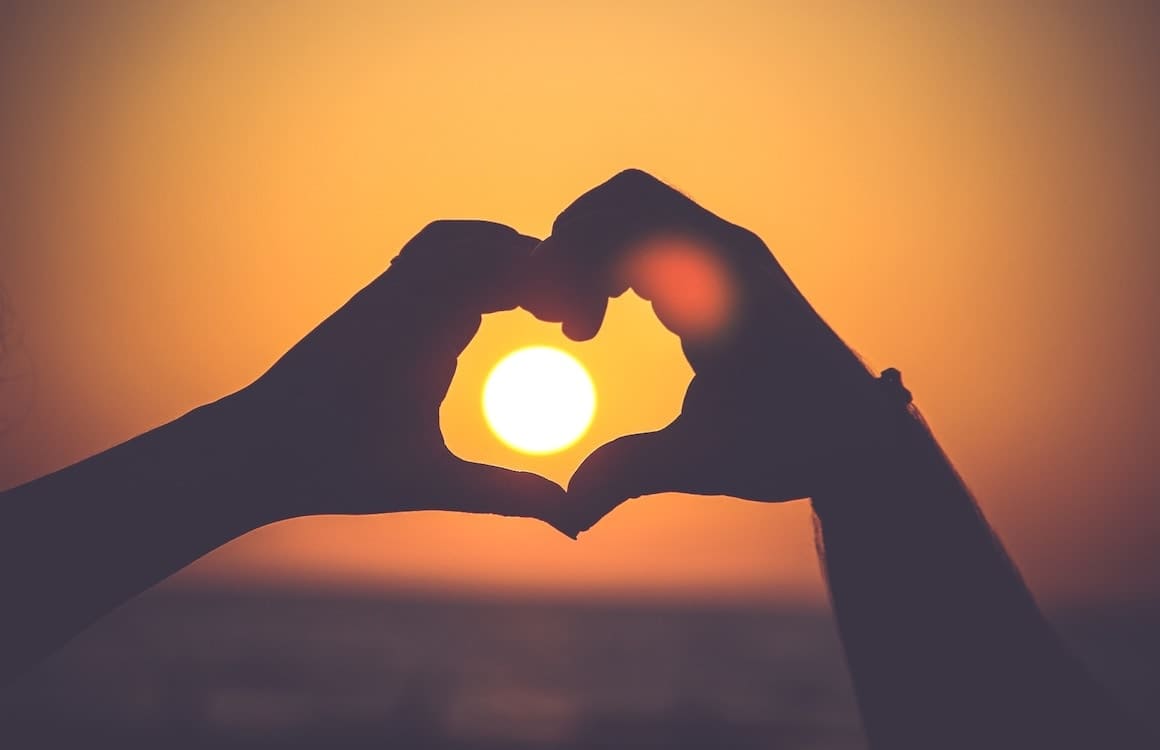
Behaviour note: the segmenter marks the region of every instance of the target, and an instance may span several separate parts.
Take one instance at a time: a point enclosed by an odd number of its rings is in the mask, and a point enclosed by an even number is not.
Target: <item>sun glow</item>
[[[537,455],[556,453],[572,445],[584,435],[593,420],[596,403],[595,389],[589,373],[579,361],[562,350],[546,346],[533,346],[517,350],[507,355],[491,370],[484,384],[482,402],[484,414],[490,428],[503,443],[522,453]]]

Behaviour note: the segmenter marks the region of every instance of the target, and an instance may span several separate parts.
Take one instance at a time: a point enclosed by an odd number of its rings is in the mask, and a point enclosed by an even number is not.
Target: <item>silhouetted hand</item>
[[[366,513],[435,509],[534,517],[552,523],[566,502],[563,488],[537,475],[463,461],[446,449],[439,425],[439,408],[455,372],[457,357],[477,331],[483,313],[516,308],[535,238],[524,236],[505,226],[483,221],[438,221],[426,227],[406,245],[388,269],[296,345],[261,378],[238,395],[254,421],[263,425],[256,439],[270,443],[269,458],[287,481],[280,486],[290,498],[281,509],[283,517],[325,513]]]
[[[608,298],[631,288],[652,303],[662,323],[681,336],[683,349],[695,372],[678,418],[659,432],[625,436],[602,446],[586,459],[570,481],[569,492],[576,506],[570,522],[576,530],[585,530],[627,498],[670,491],[776,501],[807,497],[820,488],[854,443],[871,438],[861,428],[880,403],[872,376],[803,298],[761,240],[752,233],[723,220],[644,172],[630,169],[581,196],[556,219],[551,236],[533,253],[537,288],[526,306],[542,320],[563,321],[565,333],[578,341],[593,337],[600,328]],[[711,331],[691,323],[680,307],[706,291],[693,288],[696,274],[716,277],[725,296],[726,314]],[[693,259],[692,265],[678,258],[675,272],[650,272],[648,264],[633,263],[640,254],[663,255],[667,244]]]

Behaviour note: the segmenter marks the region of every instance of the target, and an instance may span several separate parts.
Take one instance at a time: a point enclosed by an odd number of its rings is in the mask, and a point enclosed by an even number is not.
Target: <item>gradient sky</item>
[[[1128,5],[1046,3],[1038,11],[982,2],[935,9],[923,3],[821,5],[691,1],[682,3],[422,3],[110,3],[0,10],[0,270],[7,350],[0,364],[0,486],[19,483],[91,454],[243,386],[383,268],[406,239],[433,218],[479,216],[541,235],[570,199],[626,166],[645,168],[763,236],[815,306],[874,367],[900,366],[918,402],[1036,592],[1050,601],[1078,602],[1160,596],[1160,371],[1160,87],[1148,76],[1160,67],[1158,14]],[[533,522],[433,514],[300,520],[263,529],[216,552],[178,577],[189,581],[428,586],[817,600],[823,596],[806,503],[767,507],[728,499],[661,496],[628,504],[575,545]],[[630,297],[614,302],[600,338],[578,345],[521,311],[491,316],[465,356],[441,416],[450,447],[465,457],[536,470],[563,483],[591,448],[615,435],[660,427],[675,415],[691,371],[646,304]],[[562,455],[535,458],[512,453],[486,431],[477,401],[485,372],[506,351],[535,342],[563,345],[591,367],[601,400],[590,436]]]

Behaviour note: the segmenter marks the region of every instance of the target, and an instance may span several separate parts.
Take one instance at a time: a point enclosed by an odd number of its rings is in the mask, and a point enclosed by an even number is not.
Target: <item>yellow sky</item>
[[[1160,101],[1147,73],[1158,63],[1155,14],[1058,6],[1051,11],[929,9],[918,2],[871,10],[861,4],[683,3],[424,3],[419,7],[318,3],[121,3],[115,11],[11,11],[0,37],[0,273],[10,314],[0,442],[0,484],[23,481],[99,450],[242,386],[379,271],[408,237],[435,217],[488,217],[540,235],[570,199],[628,165],[646,169],[763,236],[816,307],[875,367],[900,366],[919,403],[1037,590],[1055,598],[1084,599],[1160,593],[1157,367]],[[575,545],[530,522],[425,514],[363,519],[311,519],[260,530],[193,567],[187,579],[422,585],[817,598],[821,590],[805,504],[771,507],[729,500],[664,496],[631,503]],[[490,317],[464,357],[441,416],[449,445],[464,457],[532,469],[563,482],[593,446],[619,434],[658,427],[675,415],[690,374],[677,345],[640,300],[616,300],[600,338],[578,345],[520,311]],[[486,370],[508,350],[536,343],[560,344],[590,366],[601,403],[590,435],[562,455],[535,458],[512,453],[485,430],[477,401]]]

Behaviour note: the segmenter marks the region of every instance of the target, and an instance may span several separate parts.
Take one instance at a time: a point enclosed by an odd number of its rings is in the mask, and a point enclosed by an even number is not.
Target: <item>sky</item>
[[[762,237],[822,316],[875,368],[899,367],[928,420],[1039,597],[1066,605],[1160,597],[1160,371],[1160,89],[1148,75],[1160,67],[1160,15],[1137,4],[683,2],[679,3],[150,3],[123,1],[98,4],[42,3],[0,10],[0,277],[4,350],[0,365],[0,487],[34,479],[241,388],[379,272],[409,237],[436,218],[487,218],[542,236],[569,201],[626,166],[644,168]],[[766,506],[732,499],[663,495],[628,503],[575,544],[535,522],[434,513],[296,520],[257,530],[178,574],[177,584],[394,587],[819,602],[824,598],[806,502]],[[464,356],[440,417],[449,447],[465,458],[538,471],[562,484],[591,449],[614,436],[661,427],[675,416],[691,373],[676,341],[631,294],[614,302],[598,339],[578,345],[520,310],[489,316]],[[487,370],[507,352],[529,344],[556,344],[580,357],[594,375],[599,401],[593,429],[575,447],[553,457],[522,456],[503,446],[485,427],[478,398]]]

